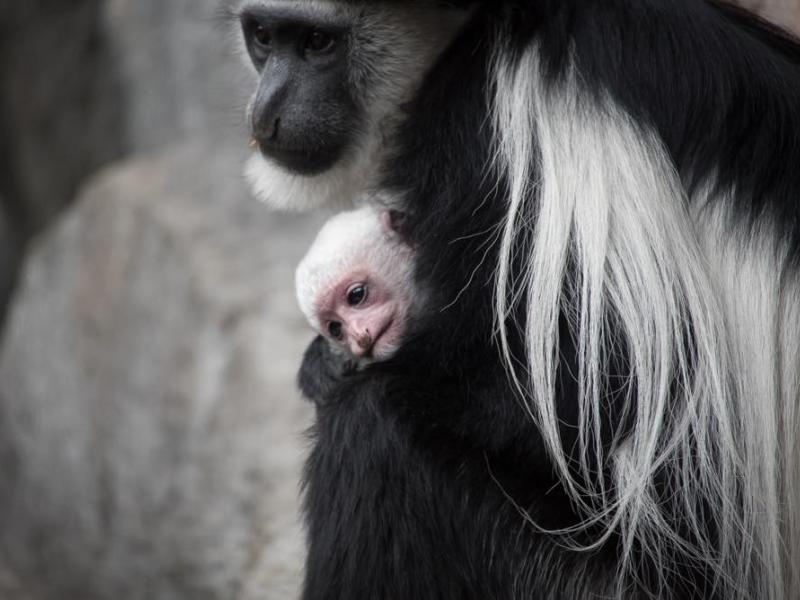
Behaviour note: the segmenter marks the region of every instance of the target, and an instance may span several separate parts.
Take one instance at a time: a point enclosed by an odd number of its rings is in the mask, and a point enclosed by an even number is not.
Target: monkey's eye
[[[252,15],[246,13],[241,16],[241,25],[248,52],[254,64],[258,70],[261,70],[272,49],[272,37],[269,27],[261,22],[258,18]]]
[[[323,31],[317,30],[311,31],[306,40],[305,47],[306,51],[319,54],[329,53],[333,48],[335,44],[334,36]]]
[[[357,284],[348,290],[346,299],[349,306],[354,307],[358,306],[364,303],[368,296],[368,289],[366,284]]]
[[[337,340],[341,340],[343,338],[343,334],[342,323],[333,321],[328,324],[328,331],[331,337]]]
[[[251,34],[254,41],[260,46],[266,48],[270,46],[271,42],[271,36],[267,28],[259,23],[253,23],[251,26]]]

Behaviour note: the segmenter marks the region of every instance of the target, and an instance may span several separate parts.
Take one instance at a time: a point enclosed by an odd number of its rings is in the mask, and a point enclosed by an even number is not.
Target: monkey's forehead
[[[318,327],[319,315],[325,305],[331,303],[338,285],[352,273],[357,266],[366,264],[365,250],[369,245],[369,241],[363,238],[344,239],[340,236],[323,237],[321,240],[319,236],[297,267],[295,275],[295,284],[298,306],[314,328]]]
[[[289,14],[299,14],[314,18],[327,17],[344,17],[356,14],[359,2],[332,0],[241,0],[238,8],[242,11],[252,10],[256,11],[279,12]]]
[[[392,7],[445,9],[465,9],[475,4],[475,0],[240,0],[238,6],[240,11],[251,9],[270,11],[274,10],[285,11],[317,18],[349,18],[356,17],[362,14],[363,9],[367,7],[379,10],[381,6]]]
[[[275,11],[299,13],[317,17],[332,16],[354,16],[359,14],[364,7],[395,6],[405,5],[412,6],[428,5],[437,4],[423,0],[295,0],[240,0],[239,6],[241,10],[249,8]]]

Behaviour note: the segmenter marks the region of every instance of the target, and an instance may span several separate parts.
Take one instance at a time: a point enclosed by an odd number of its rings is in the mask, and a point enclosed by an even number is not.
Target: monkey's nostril
[[[266,143],[275,142],[278,135],[278,130],[280,122],[279,118],[268,120],[254,120],[252,124],[252,139],[256,146],[260,146]]]
[[[276,118],[271,124],[264,132],[264,138],[270,141],[274,141],[277,136],[280,119]]]
[[[259,126],[257,135],[259,140],[262,142],[274,142],[278,135],[278,126],[280,123],[280,119],[271,119],[268,123],[263,123]]]

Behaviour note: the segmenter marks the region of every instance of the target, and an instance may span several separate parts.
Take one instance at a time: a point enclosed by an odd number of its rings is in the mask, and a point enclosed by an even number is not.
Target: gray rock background
[[[120,158],[155,149],[196,133],[212,133],[217,138],[242,139],[242,110],[246,102],[250,77],[235,49],[235,23],[224,13],[231,0],[48,0],[0,1],[0,212],[19,239],[13,242],[18,249],[45,228],[62,209],[71,203],[79,186],[102,166]],[[0,288],[0,297],[6,297],[11,287]]]
[[[755,12],[760,14],[765,18],[773,22],[778,24],[791,31],[796,35],[800,35],[800,1],[796,0],[739,0],[737,3]]]
[[[302,558],[302,538],[296,516],[304,430],[309,422],[310,408],[297,398],[292,377],[310,335],[293,304],[292,273],[312,231],[306,218],[273,215],[247,199],[237,168],[242,153],[199,137],[153,155],[120,164],[101,173],[29,256],[9,320],[0,361],[0,454],[6,486],[0,498],[0,545],[14,574],[43,598],[292,598],[296,593]]]
[[[122,155],[127,144],[121,130],[124,105],[120,87],[120,75],[112,63],[110,46],[103,22],[101,0],[76,0],[66,3],[55,0],[33,0],[22,2],[7,1],[0,3],[0,192],[2,219],[6,224],[6,232],[0,245],[7,256],[20,256],[25,242],[45,227],[60,209],[71,201],[80,182],[101,165]],[[18,263],[16,259],[4,262],[0,276],[0,309],[10,292]]]
[[[228,0],[0,0],[0,325],[0,426],[0,600],[256,600],[290,600],[298,595],[304,542],[298,520],[298,486],[311,410],[295,392],[294,374],[309,333],[293,303],[292,271],[320,220],[272,214],[251,200],[239,176],[246,137],[241,123],[251,78],[234,46],[235,28],[223,13]],[[741,0],[744,4],[800,33],[800,0]]]
[[[249,95],[251,76],[238,52],[238,24],[230,12],[236,3],[232,0],[106,0],[103,4],[107,35],[112,41],[112,54],[120,73],[120,86],[127,105],[122,119],[128,146],[137,152],[172,143],[188,134],[213,131],[214,135],[241,141],[244,135],[242,115]]]
[[[232,28],[215,0],[30,0],[0,5],[0,297],[11,295],[0,345],[0,596],[1,600],[290,599],[298,595],[304,543],[298,517],[299,478],[312,411],[296,392],[293,376],[310,335],[293,299],[293,270],[321,219],[273,214],[250,198],[240,174],[247,138],[241,123],[251,78],[236,50]]]

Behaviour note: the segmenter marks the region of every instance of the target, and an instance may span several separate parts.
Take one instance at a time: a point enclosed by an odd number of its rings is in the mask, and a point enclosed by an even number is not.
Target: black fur
[[[577,598],[613,596],[619,540],[613,537],[594,552],[572,553],[561,547],[557,536],[541,533],[522,516],[523,511],[544,528],[568,527],[581,519],[553,472],[536,427],[510,385],[493,337],[492,280],[498,249],[495,233],[505,210],[506,183],[490,169],[494,141],[489,119],[489,67],[498,29],[504,28],[521,48],[538,38],[553,77],[558,77],[572,43],[586,88],[608,93],[639,120],[655,126],[690,189],[717,168],[721,187],[733,183],[748,192],[737,210],[744,221],[770,215],[800,254],[800,168],[785,165],[800,165],[800,76],[797,45],[752,17],[723,7],[690,0],[545,1],[485,3],[426,79],[401,133],[401,154],[388,164],[386,186],[405,194],[409,217],[404,227],[418,251],[417,279],[433,296],[402,350],[390,361],[343,373],[316,340],[306,355],[300,380],[305,393],[319,402],[314,448],[306,469],[306,508],[310,541],[304,600]],[[702,567],[678,559],[667,568],[641,556],[641,581],[623,595],[636,599],[652,591],[659,571],[668,585],[667,598],[714,598]],[[562,319],[559,392],[562,435],[571,447],[576,427],[575,351],[566,319]],[[602,434],[607,445],[630,417],[610,394],[608,422]],[[511,342],[521,359],[521,334]],[[581,532],[579,541],[588,542],[595,532]],[[511,320],[524,324],[520,311]]]

